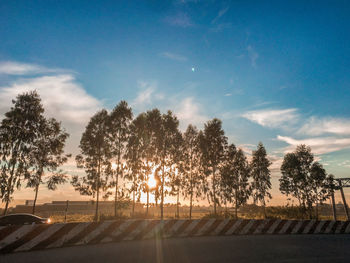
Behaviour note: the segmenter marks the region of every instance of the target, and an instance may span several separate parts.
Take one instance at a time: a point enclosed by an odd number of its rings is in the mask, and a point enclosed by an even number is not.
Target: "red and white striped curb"
[[[264,220],[254,220],[204,219],[200,220],[121,220],[115,221],[75,223],[44,225],[31,225],[0,227],[0,253],[5,253],[43,249],[79,245],[92,244],[155,238],[187,237],[202,236],[248,235],[275,234],[350,234],[350,221],[327,221],[305,220],[301,221],[295,220],[280,220],[276,219]]]

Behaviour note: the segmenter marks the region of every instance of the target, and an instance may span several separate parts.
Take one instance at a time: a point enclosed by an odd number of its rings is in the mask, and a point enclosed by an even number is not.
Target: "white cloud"
[[[160,54],[160,56],[166,58],[177,61],[187,61],[187,57],[177,54],[169,52],[164,52]]]
[[[268,155],[268,158],[271,162],[271,166],[269,168],[273,176],[279,176],[280,174],[280,168],[282,164],[283,160],[283,157],[277,155],[271,154],[272,155]]]
[[[36,74],[49,73],[58,72],[62,72],[62,70],[58,69],[51,69],[34,64],[21,63],[12,61],[1,61],[0,64],[0,76],[1,74],[10,75],[23,75]]]
[[[285,149],[285,153],[286,152],[294,151],[296,146],[302,144],[304,144],[311,147],[312,151],[316,154],[322,154],[329,153],[341,150],[350,148],[350,138],[323,137],[312,138],[302,139],[295,139],[291,137],[277,135],[277,140],[283,141],[286,143],[290,145],[290,146]]]
[[[233,95],[230,93],[226,93],[224,96],[228,97]]]
[[[0,86],[0,117],[12,107],[12,100],[19,94],[35,90],[39,93],[45,110],[45,114],[49,117],[53,117],[62,122],[63,127],[66,129],[70,136],[66,144],[66,150],[70,153],[76,154],[78,150],[78,146],[81,134],[90,117],[103,107],[103,103],[87,93],[81,85],[77,83],[73,74],[58,74],[54,69],[50,69],[40,66],[28,64],[21,64],[14,61],[9,64],[18,65],[27,65],[21,69],[12,70],[13,73],[18,72],[17,74],[28,74],[36,69],[39,76],[27,78],[20,78],[11,82],[5,86]],[[56,74],[52,74],[48,76],[42,76],[44,72],[56,72]],[[42,69],[41,71],[37,69]]]
[[[248,54],[251,61],[251,64],[255,69],[256,65],[256,61],[259,57],[259,55],[253,47],[249,45],[247,48]]]
[[[306,122],[301,128],[299,131],[300,134],[305,134],[309,135],[316,136],[324,134],[348,135],[350,135],[350,119],[340,118],[333,118],[329,117],[325,118],[321,118],[311,117]]]
[[[286,128],[296,123],[299,117],[298,112],[297,114],[297,109],[291,108],[289,109],[269,109],[250,111],[247,112],[242,115],[241,116],[245,118],[262,126],[272,128]]]
[[[65,122],[80,124],[85,124],[88,120],[102,105],[100,101],[88,94],[86,92],[75,80],[74,76],[65,74],[66,75],[45,76],[23,79],[14,82],[8,86],[0,87],[0,112],[3,113],[9,109],[11,105],[11,100],[15,98],[18,94],[34,90],[38,92],[40,96],[47,115],[54,117]]]
[[[178,103],[176,103],[174,112],[178,118],[180,122],[180,129],[185,130],[189,124],[191,124],[195,125],[200,128],[208,119],[208,117],[203,114],[202,111],[202,106],[191,97],[187,97],[183,99]]]

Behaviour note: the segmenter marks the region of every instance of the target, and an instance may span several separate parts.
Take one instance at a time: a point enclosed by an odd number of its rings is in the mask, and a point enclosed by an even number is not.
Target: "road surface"
[[[197,237],[191,238],[178,238],[163,240],[147,240],[72,247],[29,252],[25,252],[5,255],[0,256],[0,263],[18,263],[22,262],[29,263],[33,262],[58,263],[76,262],[80,263],[93,262],[105,263],[112,262],[179,262],[183,263],[190,262],[333,262],[350,262],[350,235],[280,235],[256,236]]]

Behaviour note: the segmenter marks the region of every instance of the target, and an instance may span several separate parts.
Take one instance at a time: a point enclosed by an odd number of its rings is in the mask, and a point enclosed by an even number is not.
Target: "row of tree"
[[[131,109],[125,101],[121,101],[111,112],[103,109],[92,116],[81,138],[80,145],[80,154],[76,156],[77,166],[85,170],[84,176],[73,176],[71,182],[74,188],[82,194],[96,198],[96,209],[95,218],[98,219],[98,206],[100,198],[107,198],[114,194],[115,206],[114,212],[117,216],[119,201],[125,198],[132,198],[132,212],[134,213],[135,203],[140,200],[142,192],[146,195],[146,213],[148,213],[150,193],[154,195],[157,206],[160,202],[161,218],[164,216],[164,204],[166,196],[177,196],[177,208],[180,196],[189,201],[191,218],[193,202],[199,199],[207,199],[213,206],[216,215],[218,206],[233,205],[236,217],[238,208],[246,203],[250,198],[264,207],[271,197],[271,173],[269,169],[271,163],[268,159],[264,146],[260,142],[249,163],[242,149],[237,149],[234,144],[229,144],[220,120],[213,119],[204,124],[203,130],[198,130],[194,125],[189,125],[183,134],[179,129],[179,121],[171,111],[163,113],[156,109],[140,113],[134,119]],[[5,214],[14,191],[23,184],[35,188],[34,209],[40,183],[46,183],[49,189],[54,190],[58,184],[67,182],[67,177],[59,168],[69,157],[63,150],[68,135],[56,120],[45,118],[39,95],[35,91],[17,96],[13,106],[5,115],[0,127],[0,147],[1,165],[0,192],[2,200],[5,204]],[[313,205],[320,203],[327,199],[331,192],[332,176],[327,175],[321,164],[315,162],[310,148],[302,145],[297,148],[295,152],[285,155],[281,170],[280,189],[282,193],[297,199],[305,211],[310,211]]]

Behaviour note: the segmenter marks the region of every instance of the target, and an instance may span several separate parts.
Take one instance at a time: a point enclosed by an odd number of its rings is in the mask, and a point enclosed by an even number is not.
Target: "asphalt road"
[[[93,262],[105,263],[112,262],[179,262],[183,263],[190,262],[333,262],[350,262],[350,235],[290,235],[258,236],[253,236],[204,237],[190,238],[177,238],[165,240],[150,240],[115,243],[54,249],[31,252],[26,252],[4,255],[0,256],[0,263],[18,263],[22,262],[29,263],[33,262],[38,263],[42,262],[49,263],[63,262],[61,263],[74,262],[80,263]]]

